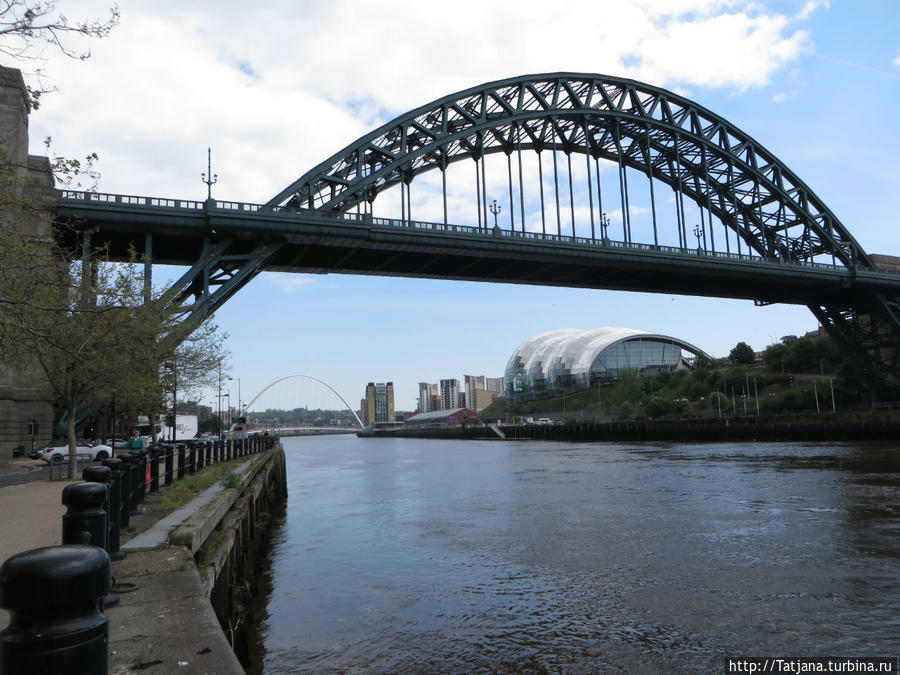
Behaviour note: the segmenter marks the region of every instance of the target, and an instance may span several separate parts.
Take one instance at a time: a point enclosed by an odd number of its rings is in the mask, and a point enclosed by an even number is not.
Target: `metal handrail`
[[[491,239],[521,240],[582,246],[598,249],[613,249],[667,254],[672,256],[744,262],[830,271],[838,271],[851,269],[841,264],[779,258],[768,258],[756,255],[620,241],[604,238],[591,238],[541,232],[500,230],[495,233],[495,229],[426,221],[374,217],[369,214],[345,213],[335,218],[343,221],[385,227],[462,234]],[[114,204],[169,210],[214,211],[279,214],[286,217],[297,216],[313,216],[328,217],[313,210],[300,209],[284,206],[269,206],[263,204],[213,200],[202,201],[173,199],[61,189],[58,193],[60,200]],[[866,268],[864,272],[894,276],[900,275],[900,271],[877,268]]]

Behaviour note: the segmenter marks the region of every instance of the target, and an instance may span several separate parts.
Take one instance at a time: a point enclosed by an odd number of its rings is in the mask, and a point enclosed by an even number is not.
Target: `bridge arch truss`
[[[636,170],[650,179],[652,202],[654,180],[670,186],[676,196],[675,223],[679,245],[688,249],[693,238],[684,213],[684,198],[699,206],[703,242],[698,230],[698,246],[715,249],[713,218],[736,234],[736,245],[765,258],[871,266],[872,262],[832,212],[793,172],[751,137],[716,114],[677,94],[631,80],[597,75],[558,73],[507,79],[456,93],[403,115],[368,134],[308,172],[269,201],[269,205],[286,205],[337,215],[371,205],[380,193],[400,185],[402,217],[409,215],[409,187],[416,176],[437,170],[445,174],[450,165],[466,160],[475,161],[480,225],[489,224],[484,157],[496,153],[506,155],[509,168],[509,212],[516,210],[514,185],[522,202],[518,224],[524,231],[526,216],[522,191],[522,152],[551,153],[558,213],[559,209],[557,154],[564,155],[570,181],[572,155],[584,155],[592,235],[607,233],[603,203],[599,180],[601,159],[617,165],[621,188],[613,200],[621,205],[621,240],[632,242],[626,169]],[[658,245],[660,230],[668,224],[658,222],[653,204],[653,241],[644,242]],[[727,236],[719,249],[732,246]],[[448,211],[444,186],[444,221]]]

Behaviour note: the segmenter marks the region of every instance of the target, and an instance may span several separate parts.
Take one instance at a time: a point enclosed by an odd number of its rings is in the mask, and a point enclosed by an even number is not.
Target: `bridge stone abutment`
[[[7,235],[32,237],[44,241],[49,240],[56,200],[52,174],[48,157],[28,155],[28,117],[30,110],[27,93],[21,71],[0,66],[0,238]],[[30,420],[38,421],[37,445],[49,439],[53,421],[53,408],[46,388],[37,369],[8,367],[0,363],[0,458],[12,457],[15,447],[22,446],[30,450],[32,437],[27,433]],[[0,255],[0,263],[9,271],[15,271],[15,261],[5,261]],[[30,208],[21,208],[26,203]]]

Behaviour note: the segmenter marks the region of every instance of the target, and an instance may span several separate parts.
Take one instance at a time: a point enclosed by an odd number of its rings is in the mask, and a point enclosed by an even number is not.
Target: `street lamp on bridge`
[[[494,215],[494,219],[495,223],[494,227],[497,228],[498,226],[498,215],[502,210],[502,206],[498,204],[496,199],[494,199],[492,204],[489,208],[490,212]]]
[[[600,223],[603,246],[609,243],[607,232],[610,222],[605,211],[601,214]]]
[[[208,148],[208,173],[205,172],[201,174],[202,183],[203,182],[207,185],[208,189],[208,199],[211,199],[211,186],[216,183],[218,178],[217,174],[213,174],[211,170],[211,148]]]
[[[697,250],[699,254],[702,251],[701,240],[704,234],[704,230],[701,225],[697,224],[694,229],[694,233],[697,238]]]

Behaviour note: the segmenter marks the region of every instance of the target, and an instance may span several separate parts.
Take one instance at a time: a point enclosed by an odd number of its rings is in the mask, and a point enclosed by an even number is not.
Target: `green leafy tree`
[[[670,412],[677,417],[685,418],[691,416],[692,410],[689,402],[682,398],[673,401],[670,408]]]
[[[630,407],[636,405],[640,405],[644,398],[644,387],[642,382],[637,373],[631,370],[623,370],[619,372],[619,381],[613,388],[610,397],[612,404],[618,407]]]
[[[776,372],[784,372],[786,358],[789,363],[788,352],[788,347],[780,342],[767,347],[763,353],[763,360],[769,370]]]
[[[647,416],[651,418],[661,418],[668,414],[670,408],[669,404],[662,396],[654,395],[648,401],[646,407]]]
[[[791,366],[791,370],[795,372],[807,372],[816,368],[818,364],[817,350],[816,346],[812,340],[805,338],[801,338],[789,346],[788,350],[789,360]]]
[[[216,414],[212,414],[209,418],[205,419],[200,425],[200,431],[213,434],[217,434],[221,426],[221,422],[220,417]]]
[[[706,396],[711,391],[711,387],[704,381],[695,377],[691,379],[688,389],[688,398],[691,400],[697,400]]]
[[[730,361],[735,364],[749,364],[753,362],[755,357],[753,350],[746,342],[741,341],[733,348],[729,354]]]
[[[702,354],[702,353],[697,355],[694,362],[694,366],[697,371],[702,371],[710,368],[712,364],[712,360],[706,354]]]
[[[711,410],[717,413],[726,414],[730,411],[730,401],[726,395],[719,391],[712,391],[707,398]]]
[[[159,364],[159,396],[155,399],[158,405],[144,408],[154,414],[162,411],[159,407],[171,392],[173,403],[176,398],[196,393],[203,388],[211,389],[216,387],[222,374],[227,375],[227,369],[224,365],[228,353],[223,347],[228,335],[218,332],[218,328],[210,318],[181,340],[167,338],[160,341],[160,348],[157,358]],[[178,326],[166,325],[166,331],[178,333]],[[177,409],[168,411],[177,415]]]
[[[0,358],[5,364],[40,370],[57,406],[65,413],[70,451],[69,478],[75,478],[75,442],[76,420],[85,407],[111,394],[124,396],[130,392],[144,391],[151,380],[157,341],[164,325],[162,312],[157,304],[143,302],[143,283],[132,265],[112,265],[93,259],[70,265],[65,255],[50,243],[29,240],[26,236],[14,242],[14,226],[5,228],[0,238],[0,265],[9,262],[11,257],[42,262],[37,269],[28,270],[31,290],[10,284],[0,291],[4,306],[0,316]]]

